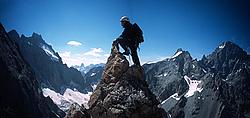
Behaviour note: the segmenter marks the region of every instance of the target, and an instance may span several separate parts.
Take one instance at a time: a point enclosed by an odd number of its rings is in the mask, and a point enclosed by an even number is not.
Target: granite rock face
[[[166,113],[163,109],[158,107],[159,103],[154,94],[150,91],[146,82],[143,78],[144,72],[143,68],[139,66],[133,66],[129,67],[129,63],[127,59],[123,55],[119,53],[114,44],[111,50],[111,54],[104,69],[101,82],[97,86],[90,98],[88,105],[89,105],[89,109],[87,111],[91,117],[96,118],[153,118],[151,117],[158,118],[163,118],[168,117]]]

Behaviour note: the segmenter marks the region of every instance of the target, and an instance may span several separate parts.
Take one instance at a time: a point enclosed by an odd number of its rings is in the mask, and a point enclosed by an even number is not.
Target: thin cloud
[[[104,49],[98,48],[91,48],[90,50],[84,53],[76,53],[68,51],[59,52],[60,57],[61,56],[63,63],[65,63],[70,67],[76,65],[81,65],[83,62],[85,66],[92,64],[106,63],[107,59],[109,55],[109,54],[106,53],[102,50]]]
[[[83,44],[81,42],[75,41],[71,41],[67,42],[67,45],[72,46],[81,46]]]
[[[171,56],[160,56],[154,59],[150,58],[145,60],[142,60],[142,64],[149,64],[156,63],[160,61],[164,61],[163,60],[171,58]]]
[[[84,55],[89,56],[99,57],[103,55],[100,54],[104,51],[100,48],[91,48],[91,50],[85,53],[84,54]]]

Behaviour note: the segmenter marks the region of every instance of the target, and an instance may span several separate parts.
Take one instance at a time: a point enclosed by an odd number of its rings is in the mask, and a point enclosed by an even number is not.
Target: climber
[[[129,18],[126,16],[124,16],[120,18],[121,25],[124,29],[122,33],[114,42],[115,43],[120,44],[120,45],[124,50],[125,52],[121,53],[124,55],[129,55],[131,50],[131,53],[132,59],[135,65],[140,66],[140,63],[139,58],[137,53],[137,49],[139,45],[139,43],[142,43],[144,41],[142,33],[142,31],[138,25],[136,23],[132,24],[130,22]],[[117,44],[117,48],[119,51],[119,47]]]

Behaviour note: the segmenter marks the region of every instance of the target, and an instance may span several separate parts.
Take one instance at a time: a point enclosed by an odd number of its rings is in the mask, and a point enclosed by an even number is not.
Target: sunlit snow
[[[164,74],[157,75],[154,77],[160,77],[164,76],[164,77],[168,75],[167,73],[162,73]]]
[[[226,43],[223,44],[219,46],[220,49],[224,48]]]
[[[174,56],[171,57],[174,58],[178,56],[182,53],[182,51],[178,51]]]
[[[49,49],[47,46],[43,45],[41,48],[44,50],[47,55],[51,57],[52,60],[58,61],[60,59],[50,50]]]
[[[96,84],[92,85],[91,86],[94,91],[95,90],[97,86]]]
[[[185,97],[188,97],[193,96],[196,91],[200,92],[204,89],[201,87],[201,82],[203,81],[199,80],[192,80],[187,76],[185,74],[184,78],[187,83],[189,87],[189,89],[187,93],[186,92]]]
[[[60,94],[48,88],[44,88],[43,90],[43,94],[45,97],[49,96],[53,101],[53,102],[59,106],[59,108],[65,111],[69,108],[72,103],[76,103],[80,105],[83,104],[87,109],[88,107],[87,102],[89,101],[90,97],[90,96],[92,93],[93,92],[88,92],[88,94],[84,94],[79,92],[79,91],[76,90],[74,91],[68,88],[66,90],[63,95]]]
[[[172,98],[178,101],[179,99],[180,101],[180,96],[178,96],[178,93],[176,93],[172,95],[168,98],[161,102],[161,104],[163,104],[171,98]]]
[[[92,73],[91,76],[97,75],[96,74],[96,73]]]

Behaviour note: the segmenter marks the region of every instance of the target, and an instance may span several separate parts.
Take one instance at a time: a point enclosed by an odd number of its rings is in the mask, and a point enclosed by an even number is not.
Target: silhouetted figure
[[[123,48],[125,52],[121,53],[128,56],[130,53],[131,52],[132,59],[135,65],[141,66],[140,65],[140,63],[139,58],[137,53],[137,49],[140,43],[144,41],[142,33],[142,31],[138,25],[136,23],[132,24],[130,22],[129,18],[127,16],[123,16],[120,20],[121,24],[124,29],[124,30],[120,36],[114,41],[114,43],[118,43]],[[117,48],[119,51],[119,47],[117,44]]]

